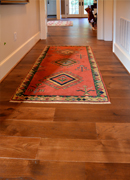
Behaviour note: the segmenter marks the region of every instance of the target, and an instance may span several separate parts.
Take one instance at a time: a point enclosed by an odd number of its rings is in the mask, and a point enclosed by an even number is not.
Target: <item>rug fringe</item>
[[[111,102],[47,102],[33,101],[12,101],[12,100],[9,102],[18,103],[38,103],[41,104],[39,103],[45,104],[43,103],[48,104],[111,104]]]

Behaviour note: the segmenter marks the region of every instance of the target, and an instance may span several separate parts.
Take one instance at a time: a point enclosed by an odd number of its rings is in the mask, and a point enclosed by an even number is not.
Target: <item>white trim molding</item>
[[[130,74],[130,56],[128,55],[127,54],[122,48],[115,43],[114,46],[113,50],[114,49],[115,56],[116,55],[127,70]]]

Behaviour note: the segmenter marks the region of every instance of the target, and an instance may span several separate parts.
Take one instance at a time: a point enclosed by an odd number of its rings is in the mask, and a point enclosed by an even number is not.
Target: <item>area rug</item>
[[[73,26],[73,22],[71,21],[48,21],[47,24],[49,26]]]
[[[36,102],[43,103],[84,103],[97,104],[110,103],[110,102],[105,85],[103,81],[93,54],[91,47],[87,46],[47,46],[43,51],[39,58],[38,58],[30,71],[24,80],[18,88],[15,93],[10,102],[33,102],[38,103]]]

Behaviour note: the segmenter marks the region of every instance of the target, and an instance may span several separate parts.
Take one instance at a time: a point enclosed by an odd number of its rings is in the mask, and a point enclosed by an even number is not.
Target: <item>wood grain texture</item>
[[[130,122],[130,111],[127,109],[119,109],[121,110],[115,109],[109,109],[109,104],[104,110],[104,105],[100,105],[100,108],[98,109],[90,109],[85,108],[83,109],[79,109],[79,111],[76,109],[68,109],[70,108],[61,109],[57,108],[55,114],[54,121],[67,121],[88,122],[123,122],[125,121]],[[107,108],[108,106],[108,110]]]
[[[95,180],[129,180],[130,174],[130,164],[121,164],[113,163],[115,164],[109,163],[86,163],[86,179]]]
[[[40,145],[37,156],[37,159],[47,160],[52,161],[56,161],[85,162],[94,162],[113,163],[119,163],[119,162],[123,163],[125,162],[130,163],[130,141],[125,141],[105,140],[70,140],[64,139],[64,141],[60,139],[42,139]]]
[[[35,160],[28,160],[8,159],[0,159],[0,176],[2,180],[7,180],[7,178],[10,180],[30,180],[34,179],[43,180],[62,180],[60,179],[67,180],[87,180],[85,179],[94,180],[111,180],[129,180],[130,174],[130,164],[123,164],[125,163],[119,164],[115,163],[113,164],[109,163],[103,164],[105,163],[89,163],[69,162],[51,162]]]
[[[20,120],[18,119],[27,120],[38,120],[53,121],[54,116],[55,112],[55,108],[46,108],[30,107],[19,107],[17,108],[9,115],[7,119],[16,119]]]
[[[84,163],[69,163],[61,162],[63,163],[57,162],[49,162],[34,160],[36,161],[18,160],[2,160],[4,159],[0,160],[0,177],[9,178],[30,178],[38,180],[62,180],[60,179],[66,180],[70,180],[74,179],[77,180],[81,179],[85,179],[85,168],[86,168]],[[4,167],[4,169],[2,172],[1,168]]]
[[[52,138],[79,139],[96,139],[97,137],[96,128],[95,123],[76,123],[72,122],[70,123],[54,122],[50,122],[32,121],[24,121],[26,122],[19,120],[8,120],[1,122],[0,131],[0,135],[7,136],[18,136],[35,137]]]
[[[108,139],[123,140],[130,140],[130,123],[121,123],[123,124],[119,123],[96,123],[96,126],[99,140],[100,139]]]
[[[38,147],[40,142],[40,138],[30,138],[14,137],[4,137],[0,136],[0,157],[4,157],[8,158],[6,157],[16,158],[20,158],[35,159],[35,157],[37,153]]]

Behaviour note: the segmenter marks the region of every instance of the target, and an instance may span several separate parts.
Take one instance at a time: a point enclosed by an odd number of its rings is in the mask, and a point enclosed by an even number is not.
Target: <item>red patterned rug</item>
[[[102,103],[100,104],[106,103],[110,103],[108,95],[96,62],[94,56],[90,47],[80,46],[47,46],[42,53],[35,63],[30,71],[12,98],[10,102],[29,102],[52,103],[88,103],[93,104]]]

